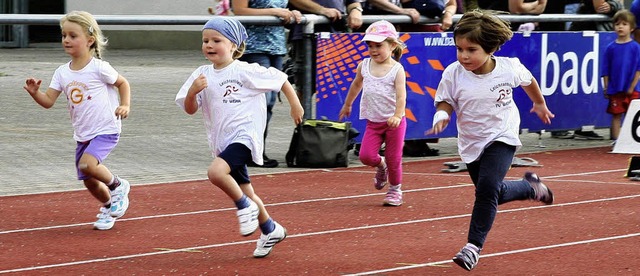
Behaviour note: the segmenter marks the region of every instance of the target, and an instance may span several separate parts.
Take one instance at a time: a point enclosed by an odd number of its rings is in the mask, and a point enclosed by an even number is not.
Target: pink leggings
[[[397,128],[392,128],[388,126],[386,122],[375,122],[367,121],[366,127],[360,148],[359,157],[363,164],[374,167],[378,165],[381,161],[381,157],[378,153],[383,142],[386,144],[385,153],[385,158],[389,174],[388,182],[392,185],[402,184],[402,159],[403,149],[406,127],[406,119],[403,117],[400,124]]]

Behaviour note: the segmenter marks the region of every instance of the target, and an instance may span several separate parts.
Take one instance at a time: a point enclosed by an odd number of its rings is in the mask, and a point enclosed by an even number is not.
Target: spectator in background
[[[553,1],[548,1],[544,10],[543,14],[561,14],[565,13],[566,8],[568,0],[551,0]],[[567,28],[565,22],[558,21],[560,22],[538,22],[538,29],[544,31],[565,31]]]
[[[279,70],[283,70],[283,60],[287,52],[285,30],[284,26],[251,25],[246,29],[248,36],[244,55],[238,59],[250,63],[257,63],[267,68],[273,67]],[[232,0],[232,10],[235,15],[248,15],[259,16],[272,15],[281,19],[284,24],[301,23],[302,15],[298,10],[290,10],[287,8],[288,0]],[[276,102],[276,98],[279,91],[274,91],[266,93],[267,103],[267,122],[264,133],[265,145],[263,149],[263,166],[250,161],[249,166],[256,166],[270,168],[278,167],[278,161],[267,157],[266,152],[266,140],[268,132],[268,126],[273,114],[273,108]]]
[[[482,9],[486,9],[500,11],[504,11],[508,12],[512,14],[542,14],[544,11],[547,4],[547,0],[528,1],[522,0],[478,0],[477,2],[478,8]]]
[[[564,14],[577,14],[577,12],[580,6],[581,0],[567,0],[565,4]],[[565,22],[565,30],[569,30],[572,22]]]
[[[364,3],[363,7],[367,15],[381,15],[390,14],[407,15],[411,17],[413,23],[417,24],[420,18],[420,13],[414,8],[404,8],[400,0],[369,0]]]
[[[640,43],[640,0],[634,0],[631,4],[630,11],[635,16],[636,22],[636,27],[632,34],[636,42]]]
[[[577,14],[603,14],[612,17],[615,13],[624,8],[623,3],[618,0],[582,0],[579,8],[578,9]],[[593,30],[598,31],[613,31],[613,24],[610,20],[608,21],[582,21],[572,22],[570,30],[575,31]]]
[[[618,138],[620,131],[623,117],[628,110],[629,105],[632,100],[640,98],[639,95],[640,88],[638,82],[640,75],[640,45],[633,40],[631,34],[636,28],[636,19],[630,11],[626,10],[621,10],[614,15],[613,20],[617,38],[605,48],[601,70],[601,75],[604,85],[604,96],[609,102],[606,112],[612,115],[610,134],[610,138],[614,144]]]
[[[526,1],[524,0],[477,0],[478,8],[488,10],[502,11],[507,12],[513,14],[520,14],[537,15],[542,14],[545,10],[547,4],[547,0]],[[512,30],[520,30],[520,25],[524,25],[526,30],[530,30],[533,28],[526,28],[532,24],[535,26],[535,24],[531,23],[520,24],[514,23],[516,24],[511,24]]]
[[[300,10],[301,12],[326,16],[332,23],[328,25],[315,25],[315,32],[346,32],[358,29],[362,26],[362,15],[363,9],[361,3],[357,0],[290,0],[289,2],[290,6]]]
[[[441,32],[450,29],[453,24],[452,17],[457,11],[457,0],[406,0],[401,3],[404,7],[416,9],[420,14],[430,18],[439,18],[442,22],[439,24],[432,24],[408,26],[406,31],[437,32]]]
[[[613,16],[618,11],[623,8],[623,4],[616,0],[582,0],[577,12],[577,14],[605,14],[609,16]],[[610,21],[575,21],[577,22],[572,22],[569,30],[574,31],[594,30],[595,31],[613,31],[613,23]],[[576,130],[572,134],[568,131],[553,131],[550,137],[562,139],[572,139],[572,138],[584,140],[603,140],[604,137],[592,131],[586,131],[581,128]]]

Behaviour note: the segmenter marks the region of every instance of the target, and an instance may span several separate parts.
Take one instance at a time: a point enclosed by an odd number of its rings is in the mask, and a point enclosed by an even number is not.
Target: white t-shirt
[[[218,155],[232,143],[241,143],[251,149],[253,161],[258,164],[263,164],[264,131],[266,126],[266,98],[265,93],[272,91],[279,91],[287,79],[287,75],[273,67],[266,68],[256,63],[250,64],[246,62],[236,60],[221,70],[214,69],[213,65],[204,65],[197,68],[185,82],[176,96],[175,102],[184,110],[184,101],[189,89],[196,78],[202,74],[206,77],[208,86],[196,96],[198,106],[202,111],[210,148],[214,157]]]
[[[395,81],[398,70],[404,70],[402,65],[397,62],[385,76],[379,77],[371,75],[370,70],[371,58],[365,58],[362,62],[361,73],[363,77],[363,84],[359,118],[368,120],[374,122],[385,122],[395,114],[396,104],[396,94]]]
[[[486,147],[495,141],[500,141],[510,145],[520,147],[519,132],[520,119],[518,109],[513,99],[513,88],[520,86],[527,86],[531,84],[533,77],[529,70],[521,64],[518,58],[494,57],[497,66],[489,74],[477,75],[463,68],[457,61],[448,66],[444,71],[436,93],[434,103],[445,102],[452,106],[457,116],[458,144],[460,156],[465,163],[470,163],[478,159]]]
[[[97,58],[93,58],[85,67],[77,71],[70,68],[70,62],[60,66],[56,69],[49,87],[55,90],[64,92],[67,99],[67,107],[70,113],[72,124],[74,128],[74,139],[79,142],[84,142],[92,139],[98,135],[121,133],[121,121],[115,116],[115,111],[119,104],[119,96],[118,91],[114,85],[119,75],[117,71],[107,62]]]

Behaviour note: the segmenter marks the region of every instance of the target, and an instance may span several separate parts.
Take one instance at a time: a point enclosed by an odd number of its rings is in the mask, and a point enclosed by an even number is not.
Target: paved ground
[[[123,133],[119,145],[105,163],[113,172],[130,180],[133,185],[201,179],[206,179],[206,169],[212,158],[208,149],[201,115],[188,116],[174,104],[175,94],[192,71],[200,65],[208,63],[197,49],[192,51],[117,50],[107,51],[104,59],[110,62],[130,82],[132,89],[132,105],[130,117],[123,122]],[[47,110],[36,104],[22,88],[26,78],[32,76],[43,80],[42,90],[46,89],[54,71],[58,66],[68,61],[68,56],[56,45],[51,47],[20,49],[0,49],[0,91],[2,95],[0,103],[0,178],[4,182],[0,186],[0,196],[21,194],[84,189],[82,183],[76,180],[74,165],[74,143],[64,97],[60,97],[55,106]],[[285,167],[284,158],[294,126],[288,115],[288,106],[283,96],[284,102],[276,106],[267,141],[267,155],[281,162],[280,167],[272,169],[250,168],[250,174],[274,173],[295,170]],[[543,133],[541,141],[538,134],[521,134],[524,145],[520,153],[547,149],[587,147],[608,145],[609,141],[564,140],[551,138],[549,133]],[[441,156],[456,156],[455,138],[448,138],[430,146],[440,150]],[[352,155],[351,166],[361,166],[356,157]],[[598,133],[608,138],[608,129],[599,129]],[[421,158],[404,158],[409,161]],[[541,142],[546,148],[538,147]]]

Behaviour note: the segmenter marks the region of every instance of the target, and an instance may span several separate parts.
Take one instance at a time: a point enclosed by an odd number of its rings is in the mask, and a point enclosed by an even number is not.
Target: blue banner
[[[617,37],[614,32],[534,32],[527,35],[518,33],[497,52],[497,56],[517,57],[532,73],[538,82],[549,108],[556,116],[551,125],[544,125],[535,114],[529,113],[532,103],[521,88],[514,89],[514,98],[522,116],[521,128],[532,131],[545,130],[571,130],[587,125],[593,125],[597,127],[610,127],[611,116],[606,113],[607,101],[603,95],[599,64],[607,45]],[[406,140],[456,136],[455,117],[447,129],[437,136],[429,136],[424,133],[430,129],[435,109],[433,99],[444,68],[456,60],[456,51],[452,33],[402,33],[400,38],[407,46],[401,60],[407,75],[407,104],[406,108],[407,126]],[[316,104],[316,116],[336,120],[355,74],[358,63],[368,55],[366,44],[361,41],[363,33],[352,33],[350,34],[332,34],[327,38],[320,38],[317,45]],[[359,119],[359,96],[353,104],[353,111],[349,119],[358,130],[364,132],[365,122]]]

